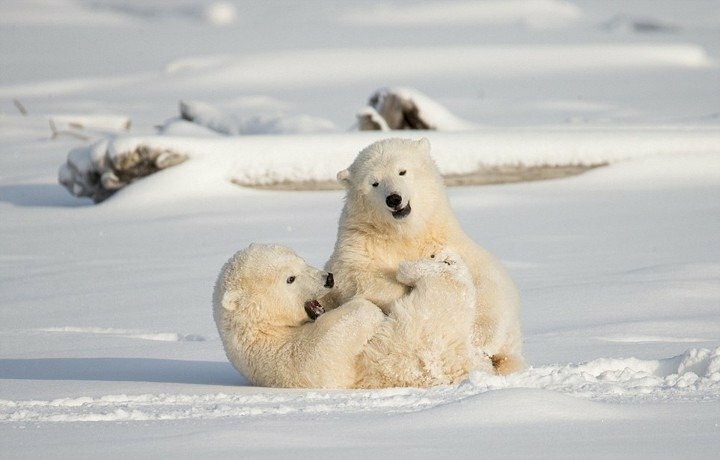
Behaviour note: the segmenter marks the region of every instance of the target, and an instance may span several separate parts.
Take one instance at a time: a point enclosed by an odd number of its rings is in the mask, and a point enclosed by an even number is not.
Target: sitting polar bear
[[[427,386],[456,383],[474,368],[483,366],[471,347],[471,319],[474,314],[474,290],[468,271],[457,257],[443,254],[432,260],[403,263],[397,275],[403,283],[414,286],[413,292],[393,303],[387,318],[379,308],[367,300],[355,298],[326,314],[317,299],[333,288],[333,275],[309,266],[291,250],[280,246],[254,244],[237,253],[225,264],[216,283],[213,300],[214,318],[227,355],[232,365],[254,385],[275,387],[332,388],[374,388],[400,386]]]
[[[474,345],[492,358],[496,371],[503,375],[523,368],[518,306],[519,298],[514,284],[500,263],[486,251],[474,243],[462,230],[449,205],[442,178],[430,155],[429,140],[386,139],[372,144],[360,152],[350,167],[338,173],[338,181],[346,187],[346,200],[339,222],[338,235],[334,251],[325,267],[338,277],[338,285],[324,301],[329,309],[357,296],[368,299],[387,312],[394,301],[408,293],[409,287],[395,276],[399,265],[403,260],[422,259],[440,248],[446,248],[461,255],[470,270],[476,289],[476,302],[474,326]]]

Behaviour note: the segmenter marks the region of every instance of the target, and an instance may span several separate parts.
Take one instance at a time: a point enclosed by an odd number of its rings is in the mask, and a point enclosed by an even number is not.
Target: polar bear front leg
[[[391,304],[398,299],[402,298],[411,291],[411,287],[400,283],[395,278],[395,274],[391,274],[380,273],[368,279],[358,282],[358,288],[357,293],[375,304],[386,314],[389,312]]]
[[[320,316],[315,322],[316,334],[319,345],[333,345],[339,342],[346,342],[354,349],[361,349],[374,334],[377,327],[385,318],[380,309],[373,303],[363,298],[355,297],[337,308]]]
[[[414,287],[419,279],[423,276],[420,266],[416,261],[405,261],[400,263],[396,274],[396,278],[398,282],[402,284],[407,286]]]
[[[310,371],[317,386],[328,388],[349,388],[353,386],[356,380],[356,364],[357,358],[379,326],[386,318],[380,309],[374,304],[362,298],[354,298],[339,307],[324,314],[317,318],[310,331],[309,340],[312,344],[312,353],[307,367]]]
[[[352,263],[337,263],[333,266],[325,267],[334,274],[337,287],[321,300],[321,304],[327,309],[334,309],[356,297],[364,298],[374,304],[387,314],[391,303],[411,292],[410,286],[404,285],[396,279],[396,268],[378,268],[371,261],[363,259]]]

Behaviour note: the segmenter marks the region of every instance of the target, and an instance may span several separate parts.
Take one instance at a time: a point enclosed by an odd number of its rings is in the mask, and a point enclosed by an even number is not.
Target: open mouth
[[[314,320],[320,316],[325,312],[324,307],[316,300],[311,300],[306,302],[304,306],[306,313],[311,320]]]
[[[409,202],[404,208],[396,210],[391,212],[392,214],[395,219],[401,219],[405,217],[410,214],[411,210],[411,207]]]

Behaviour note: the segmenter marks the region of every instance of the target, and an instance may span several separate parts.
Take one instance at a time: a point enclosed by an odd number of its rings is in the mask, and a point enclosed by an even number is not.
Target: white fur
[[[285,247],[255,244],[233,256],[224,266],[217,281],[214,294],[214,317],[227,355],[234,367],[256,385],[276,387],[331,388],[374,388],[404,386],[428,386],[457,383],[473,368],[492,368],[488,358],[478,355],[471,343],[472,318],[474,314],[474,287],[468,270],[457,255],[443,253],[434,259],[403,263],[397,275],[406,285],[414,287],[409,295],[394,302],[387,318],[378,307],[366,300],[355,298],[311,322],[304,309],[305,302],[326,293],[325,282],[326,274],[305,264],[295,253]],[[296,276],[293,284],[286,283],[289,276]]]
[[[346,201],[340,218],[338,236],[334,251],[326,265],[327,269],[335,274],[337,287],[325,300],[331,306],[338,305],[356,296],[367,298],[388,313],[391,303],[409,293],[409,286],[397,280],[395,275],[401,261],[424,258],[441,248],[446,248],[461,255],[471,272],[476,290],[476,304],[473,337],[475,346],[492,357],[498,372],[507,373],[523,367],[517,290],[501,264],[485,250],[474,243],[462,230],[448,202],[442,178],[430,155],[430,144],[428,140],[387,139],[370,145],[362,151],[348,169],[338,173],[338,180],[346,187]],[[402,219],[394,218],[384,199],[393,192],[402,196],[402,206],[411,205],[411,213]]]
[[[360,299],[351,300],[340,308],[324,314],[312,322],[305,312],[304,303],[328,292],[328,288],[324,287],[326,273],[309,266],[291,250],[281,246],[253,244],[246,249],[238,252],[225,264],[216,283],[213,300],[214,318],[228,358],[235,368],[254,385],[274,387],[331,388],[349,388],[354,386],[357,378],[356,364],[358,356],[384,317],[381,311],[370,302]],[[295,283],[288,284],[287,280],[291,275],[296,277]]]
[[[426,387],[459,383],[472,369],[481,369],[492,372],[492,363],[488,357],[478,352],[472,343],[473,320],[475,315],[475,290],[469,270],[458,255],[443,251],[433,259],[402,262],[397,273],[398,281],[413,288],[409,294],[393,302],[390,306],[387,320],[381,323],[361,355],[358,387],[367,388],[397,387],[401,386]]]

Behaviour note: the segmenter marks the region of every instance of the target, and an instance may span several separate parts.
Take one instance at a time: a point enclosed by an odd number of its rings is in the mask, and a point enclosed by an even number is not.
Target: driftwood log
[[[158,171],[181,163],[188,159],[186,155],[166,149],[153,148],[145,145],[140,145],[129,151],[110,154],[108,147],[109,143],[104,139],[92,145],[74,149],[69,153],[66,163],[62,165],[59,171],[59,182],[72,194],[78,197],[91,197],[96,204],[106,199],[118,190],[138,179],[152,174]]]
[[[380,89],[373,93],[368,100],[368,105],[357,114],[359,130],[421,130],[438,129],[427,120],[423,118],[415,100],[402,93],[388,89]]]

